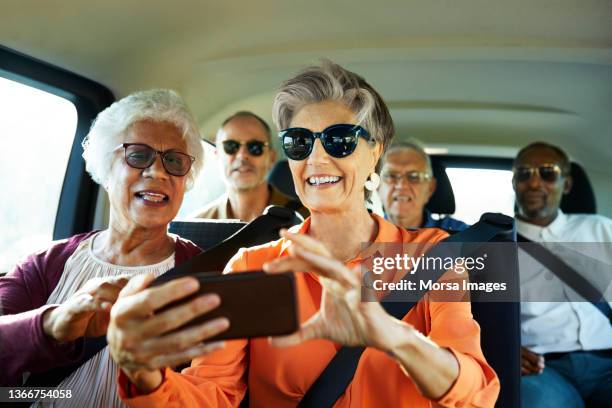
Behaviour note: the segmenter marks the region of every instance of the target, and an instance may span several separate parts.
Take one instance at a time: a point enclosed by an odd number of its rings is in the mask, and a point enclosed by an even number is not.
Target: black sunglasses
[[[279,136],[284,151],[287,157],[292,160],[304,160],[311,154],[316,138],[320,139],[325,151],[331,156],[337,158],[343,158],[353,153],[358,143],[358,137],[362,137],[367,141],[371,140],[370,134],[362,127],[358,125],[346,124],[337,124],[328,127],[321,132],[313,132],[308,129],[299,127],[286,129],[279,132]]]
[[[149,167],[155,162],[157,155],[161,156],[163,166],[167,173],[174,176],[185,176],[189,171],[195,159],[194,157],[175,150],[159,151],[146,144],[132,143],[125,143],[114,149],[125,148],[125,161],[131,167],[139,169],[145,169]]]
[[[252,140],[247,142],[233,140],[229,139],[222,142],[224,152],[229,155],[233,155],[237,153],[241,146],[246,144],[248,153],[253,156],[260,156],[263,154],[265,146],[268,146],[269,143],[256,140]]]
[[[559,165],[555,164],[545,164],[536,167],[522,166],[515,167],[513,171],[515,180],[519,182],[524,182],[530,179],[533,175],[537,173],[540,179],[546,182],[556,182],[563,173]]]

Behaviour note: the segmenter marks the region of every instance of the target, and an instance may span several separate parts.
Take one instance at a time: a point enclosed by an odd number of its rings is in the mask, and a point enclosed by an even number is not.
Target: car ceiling
[[[188,1],[157,2],[108,0],[97,5],[76,0],[44,2],[28,0],[3,1],[0,19],[0,44],[87,77],[108,86],[119,98],[135,90],[156,87],[171,87],[181,92],[195,112],[205,136],[213,135],[220,120],[237,110],[250,109],[270,120],[271,99],[280,81],[323,57],[332,59],[363,75],[380,92],[392,111],[400,137],[415,136],[432,146],[445,147],[449,152],[508,156],[529,141],[538,139],[560,144],[591,171],[610,175],[612,131],[612,3],[608,0],[524,0],[502,1],[483,0],[391,1],[289,1],[261,0],[256,2]]]

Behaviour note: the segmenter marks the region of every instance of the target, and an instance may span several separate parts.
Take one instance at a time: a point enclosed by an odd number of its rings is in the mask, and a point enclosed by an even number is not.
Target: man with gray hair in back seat
[[[520,255],[521,296],[530,301],[521,302],[521,398],[523,407],[541,408],[546,407],[610,407],[612,402],[612,332],[610,303],[602,302],[596,304],[589,301],[571,301],[576,287],[565,285],[559,277],[562,264],[542,261],[526,245]],[[547,143],[535,142],[521,149],[516,156],[513,166],[513,187],[516,194],[517,211],[516,216],[519,240],[538,242],[541,248],[547,248],[551,245],[559,245],[561,250],[549,252],[575,269],[575,274],[586,275],[589,270],[575,261],[570,265],[570,257],[576,248],[588,249],[584,244],[580,246],[575,243],[612,243],[612,220],[601,215],[587,214],[565,214],[560,210],[561,197],[572,189],[571,164],[566,153],[558,147]],[[559,298],[550,295],[559,293]],[[602,293],[606,288],[600,285]],[[606,273],[604,279],[610,280]]]
[[[425,151],[420,142],[414,139],[391,145],[382,158],[381,183],[378,191],[387,218],[397,225],[406,228],[424,228],[435,227],[451,232],[457,232],[469,228],[467,224],[448,216],[437,219],[433,218],[431,212],[425,208],[427,203],[436,189],[436,180],[433,176],[431,160]]]

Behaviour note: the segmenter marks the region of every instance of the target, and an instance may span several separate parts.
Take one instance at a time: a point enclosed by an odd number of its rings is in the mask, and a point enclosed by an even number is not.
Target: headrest
[[[295,200],[300,201],[295,191],[294,185],[290,169],[287,160],[281,160],[276,162],[268,176],[268,181],[272,186],[278,190],[284,195]]]
[[[596,213],[596,202],[594,193],[591,184],[587,175],[583,168],[579,164],[572,162],[570,171],[573,182],[571,190],[568,194],[563,196],[560,206],[561,210],[565,213],[583,213],[592,214]]]
[[[182,220],[172,221],[169,226],[169,232],[175,234],[192,241],[203,250],[208,250],[234,234],[247,224],[238,220],[223,220],[201,219],[185,221]]]
[[[444,166],[438,163],[432,162],[432,167],[433,175],[437,181],[436,189],[427,204],[426,207],[429,211],[435,214],[454,214],[456,208],[454,195],[452,187]]]

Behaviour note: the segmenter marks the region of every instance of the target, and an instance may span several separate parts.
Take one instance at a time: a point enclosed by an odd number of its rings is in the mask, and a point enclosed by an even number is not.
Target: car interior
[[[271,103],[281,81],[308,66],[327,58],[363,76],[379,91],[388,106],[396,127],[395,140],[419,139],[431,157],[437,187],[426,208],[437,218],[452,216],[473,225],[485,213],[501,213],[513,218],[516,205],[511,183],[513,158],[521,147],[538,140],[560,146],[570,155],[573,186],[560,205],[564,214],[612,214],[612,3],[604,0],[515,1],[505,2],[470,0],[460,2],[411,0],[286,2],[275,0],[228,2],[200,1],[158,2],[110,0],[96,4],[70,0],[47,2],[23,0],[3,2],[0,17],[0,113],[0,133],[8,160],[0,160],[0,189],[4,192],[0,212],[0,276],[9,272],[20,259],[56,240],[108,226],[110,205],[106,192],[89,178],[82,157],[82,142],[97,114],[115,101],[140,89],[169,88],[179,92],[192,110],[200,128],[205,155],[204,168],[186,198],[169,231],[190,239],[204,250],[219,250],[224,259],[241,247],[268,242],[279,230],[268,231],[257,240],[240,220],[189,220],[189,214],[220,196],[225,190],[213,140],[221,122],[232,113],[248,109],[272,124]],[[473,313],[482,328],[482,348],[503,384],[497,407],[519,407],[520,354],[519,303],[473,303]],[[268,175],[269,184],[299,202],[286,158],[282,155],[279,140],[272,139],[280,158]],[[383,215],[379,197],[373,197],[370,210]],[[302,220],[292,217],[283,226],[296,225]]]

